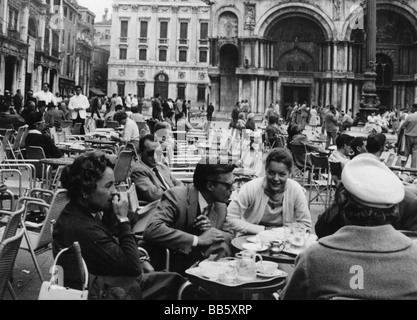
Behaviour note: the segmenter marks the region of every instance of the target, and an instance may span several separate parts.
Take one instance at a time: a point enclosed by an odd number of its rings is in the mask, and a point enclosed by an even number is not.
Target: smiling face
[[[87,197],[87,201],[90,208],[93,212],[104,211],[109,208],[112,204],[112,196],[116,191],[114,184],[114,173],[111,168],[107,167],[104,173],[102,178],[97,182],[97,186],[96,190]]]
[[[288,167],[284,163],[273,161],[266,167],[266,174],[267,188],[274,192],[284,192],[285,188],[290,172]]]

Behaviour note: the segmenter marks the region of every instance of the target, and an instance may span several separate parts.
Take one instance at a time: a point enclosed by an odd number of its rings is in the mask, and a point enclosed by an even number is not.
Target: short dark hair
[[[265,169],[269,166],[271,162],[274,162],[281,163],[287,166],[289,171],[291,171],[293,167],[294,163],[293,161],[293,157],[289,150],[284,148],[274,148],[268,155],[265,162]]]
[[[366,137],[357,137],[352,140],[350,145],[355,155],[355,156],[359,154],[358,153],[357,149],[358,147],[362,147],[367,139]]]
[[[82,89],[83,88],[79,85],[76,85],[74,88],[74,90],[80,89],[81,91]]]
[[[223,163],[219,157],[203,157],[201,161],[197,165],[193,177],[193,183],[196,189],[201,192],[207,190],[207,185],[206,185],[208,181],[216,181],[220,174],[227,174],[232,172],[236,167],[235,165],[229,162]]]
[[[344,147],[346,145],[350,145],[354,137],[351,136],[346,134],[340,134],[336,139],[336,145],[338,149],[340,149]]]
[[[37,111],[31,111],[27,117],[26,116],[26,121],[29,127],[29,129],[36,129],[36,125],[35,124],[42,121],[43,119],[43,114]]]
[[[46,82],[42,84],[42,87],[46,85],[48,86],[49,89],[49,86],[50,88],[49,83],[46,83]]]
[[[6,99],[2,98],[0,101],[0,112],[8,112],[10,109],[10,104]]]
[[[270,125],[277,123],[278,120],[276,116],[270,116],[268,121]]]
[[[113,117],[114,121],[116,121],[120,123],[122,120],[127,119],[127,115],[125,111],[119,111],[115,113]]]
[[[380,133],[372,133],[374,134],[370,134],[367,139],[367,151],[370,153],[376,153],[380,151],[384,148],[386,140],[386,136],[384,134]]]
[[[74,160],[73,164],[65,167],[61,175],[61,183],[64,188],[68,190],[68,195],[71,200],[74,200],[80,197],[85,193],[89,195],[95,191],[97,187],[97,182],[102,178],[107,167],[113,168],[112,163],[103,151],[93,151],[84,154],[78,157]]]
[[[150,141],[154,142],[155,140],[155,136],[151,134],[150,134],[148,135],[147,135],[143,137],[139,140],[139,150],[140,152],[144,152],[145,148],[145,143],[146,141]]]
[[[124,110],[124,109],[123,105],[118,104],[118,105],[115,106],[115,110],[116,112]]]
[[[134,113],[138,113],[139,112],[139,108],[137,106],[133,106],[131,109],[131,112]]]

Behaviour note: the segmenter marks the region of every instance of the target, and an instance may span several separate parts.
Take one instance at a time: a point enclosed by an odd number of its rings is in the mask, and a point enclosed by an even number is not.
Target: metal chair
[[[38,146],[26,146],[26,155],[28,159],[32,159],[41,160],[46,158],[43,148]],[[46,174],[46,170],[44,170],[44,165],[41,162],[33,163],[33,164],[36,170],[36,178],[40,180],[42,184],[46,184],[47,179],[49,178],[45,176]]]
[[[119,155],[116,162],[114,169],[115,183],[118,187],[124,187],[129,186],[129,175],[131,163],[133,159],[135,153],[131,150],[123,150]]]
[[[290,150],[293,156],[294,163],[294,167],[292,172],[291,173],[291,178],[295,180],[300,183],[303,187],[306,185],[306,181],[309,176],[309,171],[311,171],[311,167],[307,167],[307,150],[305,145],[295,145],[291,143],[290,146]]]
[[[6,288],[11,288],[10,284],[10,280],[15,262],[23,236],[25,232],[22,228],[15,236],[14,236],[5,240],[0,243],[0,301],[4,298]],[[15,293],[12,293],[13,298],[17,298],[13,294]]]
[[[331,189],[331,183],[329,171],[329,164],[328,157],[319,155],[311,152],[310,157],[312,164],[310,175],[314,174],[316,178],[310,179],[311,183],[309,191],[309,207],[316,199],[317,201],[321,200],[320,204],[323,204],[327,210]],[[315,197],[312,196],[313,190],[316,192]]]
[[[47,210],[46,216],[41,229],[39,233],[27,230],[24,224],[23,225],[26,243],[22,243],[21,248],[30,252],[40,279],[43,283],[43,276],[35,255],[40,254],[49,249],[49,245],[52,241],[52,229],[51,227],[55,221],[59,218],[59,216],[69,201],[67,194],[67,190],[63,189],[58,189],[55,193],[50,204],[39,202],[36,198],[35,200],[31,199],[26,202],[26,212],[29,205],[34,205],[48,209]],[[24,216],[26,218],[27,211]]]
[[[19,154],[21,159],[23,159],[22,150],[22,143],[24,146],[24,140],[23,140],[27,135],[28,129],[28,125],[20,126],[15,137],[14,140],[13,144],[9,144],[9,143],[5,145],[5,153],[7,158],[10,158],[7,156],[11,154],[14,159],[18,159]]]
[[[71,135],[80,135],[81,133],[82,124],[80,123],[76,123],[73,128],[71,133],[73,134]]]

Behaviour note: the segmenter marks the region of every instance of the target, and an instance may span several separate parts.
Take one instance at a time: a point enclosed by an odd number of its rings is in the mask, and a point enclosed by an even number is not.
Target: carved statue
[[[342,0],[334,0],[334,20],[340,20],[341,16]]]

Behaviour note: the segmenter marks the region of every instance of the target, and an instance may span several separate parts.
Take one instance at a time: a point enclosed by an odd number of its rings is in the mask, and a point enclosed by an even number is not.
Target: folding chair
[[[4,157],[7,159],[11,157],[8,157],[8,153],[10,156],[10,150],[12,147],[11,141],[13,133],[14,133],[14,129],[7,129],[3,131],[2,138],[2,146],[4,154]]]
[[[294,167],[292,172],[291,173],[291,177],[298,182],[304,187],[305,187],[307,178],[309,177],[309,171],[311,171],[311,167],[308,167],[307,162],[308,157],[307,156],[307,150],[305,145],[295,145],[291,143],[290,146],[290,150],[293,156],[294,163]]]
[[[21,159],[23,159],[22,152],[21,148],[23,139],[27,134],[28,130],[28,125],[20,126],[15,137],[12,145],[9,143],[6,144],[5,149],[6,155],[12,154],[13,159],[18,159],[19,154]],[[7,158],[9,158],[8,155]]]
[[[115,167],[114,166],[115,183],[118,187],[119,188],[126,188],[125,191],[129,185],[129,175],[130,171],[131,163],[133,159],[134,153],[132,150],[123,150],[119,155],[117,159]]]
[[[310,175],[314,173],[316,178],[310,179],[311,183],[309,191],[309,208],[315,200],[318,201],[325,206],[325,209],[327,209],[329,201],[331,190],[331,183],[329,171],[329,164],[328,157],[319,155],[314,153],[310,153],[310,155],[312,166],[311,170]],[[316,195],[312,196],[314,190]]]
[[[22,229],[14,236],[5,240],[0,243],[0,300],[2,300],[4,296],[6,288],[11,289],[10,280],[13,270],[15,262],[24,233],[24,230]],[[11,293],[14,299],[16,298],[13,291]]]
[[[0,211],[0,216],[6,216],[4,217],[7,222],[5,227],[0,228],[0,238],[2,242],[15,236],[21,226],[22,217],[25,211],[25,207],[23,205],[21,208],[14,212]],[[7,282],[8,289],[13,299],[18,300],[12,286],[9,280]],[[0,290],[0,301],[1,299],[1,289]],[[1,270],[0,275],[1,277]],[[1,283],[0,287],[1,288]]]
[[[29,205],[34,205],[48,209],[47,210],[46,216],[41,229],[39,233],[27,230],[25,224],[23,224],[24,233],[26,242],[22,243],[21,248],[30,252],[41,282],[43,282],[43,276],[39,265],[36,256],[50,249],[49,245],[52,241],[52,225],[59,217],[59,216],[69,201],[67,194],[67,190],[63,189],[60,189],[55,192],[50,204],[43,203],[36,199],[26,202],[26,212]],[[24,216],[26,218],[27,211]]]
[[[43,148],[38,146],[27,146],[26,149],[26,155],[28,159],[32,159],[41,160],[46,158]],[[44,165],[40,162],[33,163],[33,164],[36,170],[36,178],[40,180],[43,185],[46,186],[48,179],[47,172],[48,171],[44,169]]]

